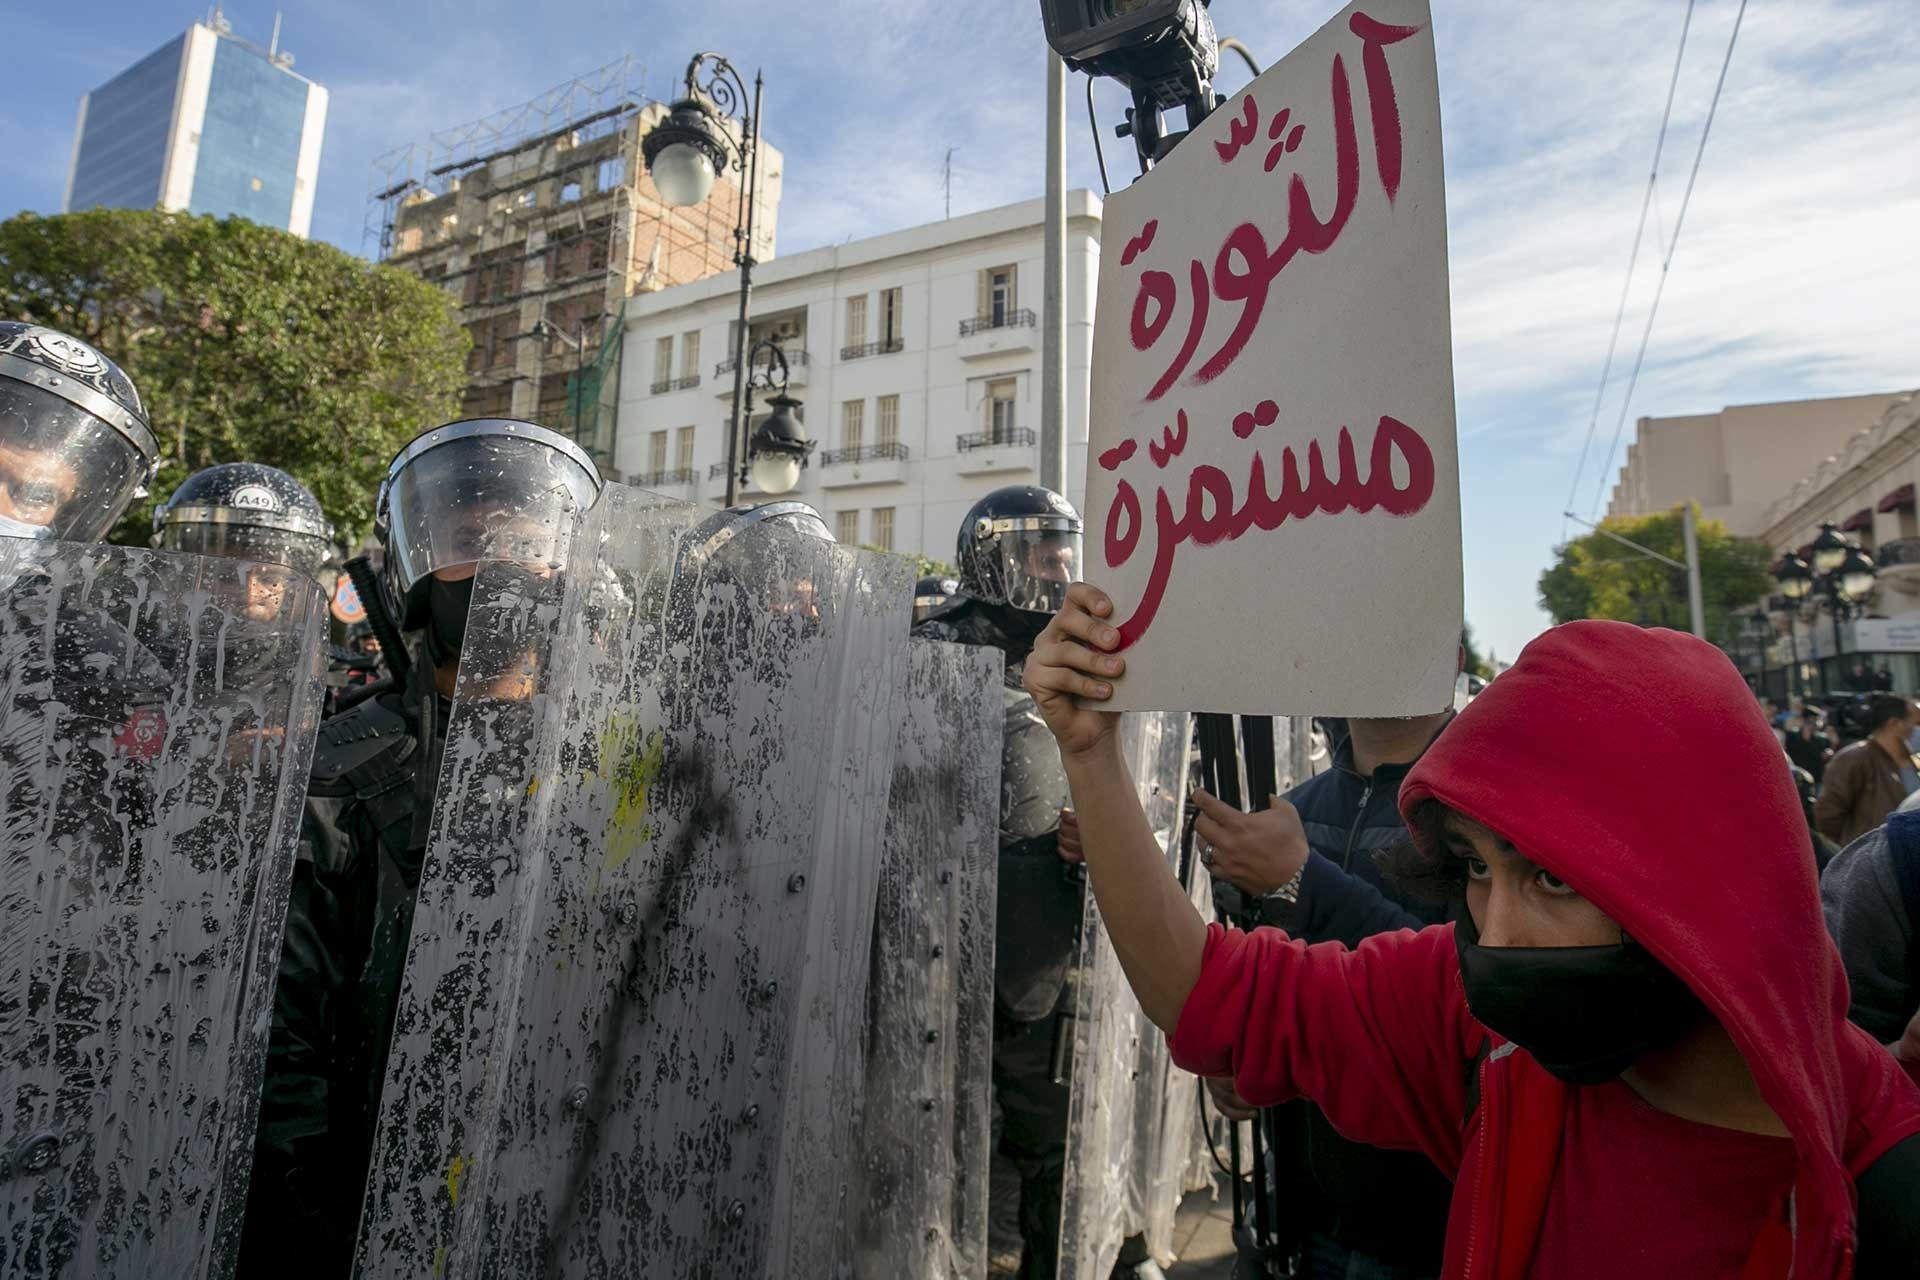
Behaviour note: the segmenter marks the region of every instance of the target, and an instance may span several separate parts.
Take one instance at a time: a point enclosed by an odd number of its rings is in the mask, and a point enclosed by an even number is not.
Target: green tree
[[[23,213],[0,224],[0,317],[42,323],[94,343],[125,368],[140,389],[164,455],[153,498],[157,503],[192,471],[224,461],[254,461],[285,469],[313,490],[345,543],[357,542],[370,527],[375,491],[393,454],[419,431],[449,419],[458,407],[469,340],[443,290],[397,270],[248,221],[141,210],[94,210],[54,217]],[[115,541],[145,543],[152,508],[138,505],[112,534]]]
[[[1646,557],[1595,531],[1558,546],[1554,563],[1539,576],[1539,602],[1557,624],[1587,617],[1685,629],[1690,626],[1686,574],[1666,564]],[[1771,591],[1770,552],[1764,543],[1733,536],[1720,521],[1699,520],[1697,526],[1706,635],[1726,636],[1728,612],[1748,606]],[[1673,511],[1644,516],[1610,518],[1602,523],[1609,531],[1676,560],[1684,560],[1683,516],[1677,506]]]
[[[1463,653],[1463,670],[1467,673],[1491,680],[1494,676],[1495,672],[1490,662],[1478,650],[1475,636],[1469,622],[1463,622],[1461,645]]]

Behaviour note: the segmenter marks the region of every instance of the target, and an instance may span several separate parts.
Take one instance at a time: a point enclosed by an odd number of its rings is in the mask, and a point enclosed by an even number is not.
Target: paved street
[[[1174,1245],[1180,1261],[1167,1270],[1170,1280],[1227,1280],[1231,1273],[1233,1259],[1231,1205],[1227,1188],[1222,1184],[1217,1189],[1193,1193],[1184,1200],[1176,1223]]]

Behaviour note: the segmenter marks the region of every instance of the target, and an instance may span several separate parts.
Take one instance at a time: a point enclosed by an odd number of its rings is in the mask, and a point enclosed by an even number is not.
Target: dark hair
[[[1912,713],[1912,704],[1904,698],[1891,695],[1877,695],[1868,703],[1867,712],[1868,732],[1876,732],[1891,721],[1907,719]]]
[[[1409,895],[1431,902],[1445,905],[1464,900],[1467,870],[1462,860],[1446,854],[1442,846],[1442,832],[1449,809],[1440,802],[1430,800],[1418,806],[1409,817],[1410,834],[1405,840],[1374,853],[1375,865]]]

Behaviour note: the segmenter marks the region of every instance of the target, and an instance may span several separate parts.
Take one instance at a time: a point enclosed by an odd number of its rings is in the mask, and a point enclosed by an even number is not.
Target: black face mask
[[[436,666],[447,666],[457,661],[464,639],[474,586],[474,578],[448,582],[437,578],[429,578],[426,600],[425,638],[429,655]]]
[[[1470,915],[1457,922],[1455,939],[1469,1010],[1480,1023],[1524,1049],[1548,1072],[1569,1084],[1597,1084],[1618,1076],[1648,1050],[1672,1042],[1710,1015],[1686,984],[1631,939],[1615,945],[1558,948],[1482,947]]]

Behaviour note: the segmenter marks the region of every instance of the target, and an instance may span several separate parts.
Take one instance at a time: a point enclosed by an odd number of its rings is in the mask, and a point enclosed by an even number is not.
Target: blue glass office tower
[[[224,28],[198,23],[82,99],[65,208],[153,207],[242,217],[304,236],[309,232],[328,97],[326,89],[290,71],[291,57],[235,37]]]

